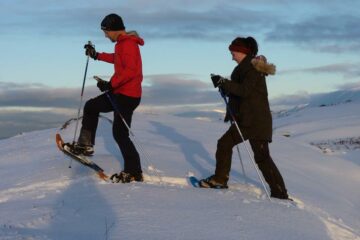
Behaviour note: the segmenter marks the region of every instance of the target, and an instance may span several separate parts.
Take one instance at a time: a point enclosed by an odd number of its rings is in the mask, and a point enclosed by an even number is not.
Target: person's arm
[[[257,83],[260,80],[261,76],[255,71],[249,71],[246,76],[243,82],[242,83],[238,83],[234,81],[231,81],[227,80],[222,83],[221,86],[226,92],[234,95],[242,97],[246,97],[254,90]]]
[[[114,64],[114,53],[98,53],[97,57],[97,61],[98,60]]]

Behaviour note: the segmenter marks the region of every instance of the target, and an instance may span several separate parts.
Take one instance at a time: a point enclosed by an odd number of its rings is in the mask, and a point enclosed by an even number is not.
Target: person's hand
[[[90,57],[94,59],[95,60],[97,60],[98,54],[95,49],[94,46],[90,44],[86,44],[84,47],[85,49],[85,55]]]
[[[98,81],[97,86],[101,92],[107,91],[111,91],[112,89],[111,83],[107,81],[101,79],[97,77],[96,80]]]
[[[219,75],[211,74],[211,78],[214,86],[215,88],[220,87],[221,87],[221,86],[226,80],[226,79]]]

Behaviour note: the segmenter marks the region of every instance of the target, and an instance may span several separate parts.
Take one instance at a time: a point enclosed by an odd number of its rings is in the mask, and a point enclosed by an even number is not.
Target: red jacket
[[[142,68],[142,63],[139,45],[144,45],[144,40],[138,36],[132,35],[120,35],[117,40],[115,47],[115,53],[99,53],[97,59],[103,61],[114,64],[114,73],[110,80],[114,95],[115,94],[121,94],[132,97],[141,97],[142,91],[141,84],[143,79]]]

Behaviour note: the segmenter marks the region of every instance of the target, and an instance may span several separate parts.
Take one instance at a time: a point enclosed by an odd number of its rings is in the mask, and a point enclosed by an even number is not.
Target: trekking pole
[[[271,201],[270,195],[265,185],[263,178],[262,178],[258,169],[256,165],[255,161],[250,152],[247,145],[246,146],[245,140],[236,121],[235,117],[233,114],[231,109],[230,108],[224,92],[220,87],[219,90],[219,91],[224,101],[233,121],[238,131],[247,151],[259,178],[265,191],[268,198]]]
[[[247,177],[245,173],[245,170],[241,155],[240,153],[239,144],[236,145],[238,155],[239,157],[240,162],[242,170],[242,172],[245,178],[246,177]],[[226,95],[225,97],[222,93],[221,95],[224,99],[226,104],[227,99],[226,101]],[[233,121],[234,120],[232,116],[231,125]]]
[[[83,81],[80,100],[78,111],[76,124],[74,136],[73,141],[73,143],[75,143],[77,132],[78,126],[80,115],[81,108],[83,99],[83,96],[85,84],[87,73],[88,66],[89,60],[89,55],[87,55],[86,65],[85,70]],[[88,41],[88,45],[89,45],[93,46],[91,42],[92,41]]]
[[[128,130],[132,138],[135,143],[139,148],[141,153],[144,155],[146,163],[149,166],[151,166],[149,159],[150,159],[148,154],[144,150],[141,144],[139,144],[135,135],[132,130],[123,117],[117,105],[113,99],[110,92],[109,91],[105,91],[105,93],[110,102],[113,107],[114,111],[118,114],[124,124]],[[155,166],[154,168],[155,172],[160,181],[160,183],[162,183],[162,179]],[[94,75],[94,79],[98,81],[102,80],[99,77],[95,76]],[[151,178],[151,175],[150,176]]]
[[[76,123],[75,130],[74,134],[73,143],[74,144],[76,140],[76,138],[78,126],[80,116],[81,106],[82,106],[84,90],[87,73],[89,60],[89,55],[87,55],[87,58],[86,63],[84,76],[83,81],[81,92],[80,101],[78,110]],[[91,42],[92,41],[88,41],[88,45],[89,45],[93,46]],[[72,162],[72,158],[69,165],[69,168],[71,168]]]
[[[245,171],[245,170],[242,159],[239,148],[239,145],[236,146],[237,150],[241,165],[242,170],[244,177],[247,177]]]

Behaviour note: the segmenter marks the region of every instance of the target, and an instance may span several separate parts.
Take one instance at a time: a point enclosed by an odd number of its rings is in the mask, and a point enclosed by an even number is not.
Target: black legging
[[[113,136],[121,151],[124,161],[124,171],[129,173],[136,174],[142,172],[141,168],[140,157],[133,143],[129,137],[129,132],[118,113],[114,109],[106,94],[103,94],[87,101],[84,107],[84,114],[82,122],[82,128],[91,132],[91,140],[92,144],[95,144],[95,139],[99,116],[99,113],[105,113],[114,111],[114,119],[112,131],[113,131]],[[111,94],[113,101],[117,106],[117,108],[129,127],[131,127],[131,122],[133,113],[137,106],[140,104],[141,98],[135,98],[119,94]]]

